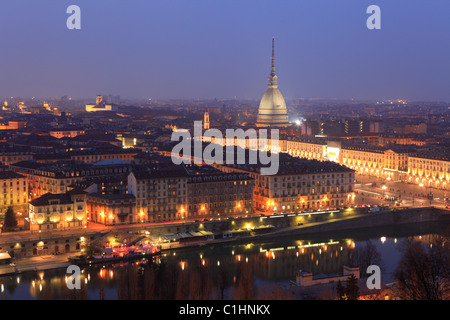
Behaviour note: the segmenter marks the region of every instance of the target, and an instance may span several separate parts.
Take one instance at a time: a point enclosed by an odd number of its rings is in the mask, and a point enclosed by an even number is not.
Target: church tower
[[[268,87],[260,102],[257,118],[256,126],[259,127],[282,128],[288,127],[291,125],[288,120],[287,110],[285,101],[278,87],[278,78],[275,72],[274,36],[272,39],[272,50],[271,71],[268,81],[269,79]]]
[[[209,114],[208,109],[204,114],[204,119],[203,123],[204,130],[206,130],[210,129],[210,125]]]
[[[96,101],[96,105],[98,105],[103,101],[103,97],[101,95],[97,95]]]

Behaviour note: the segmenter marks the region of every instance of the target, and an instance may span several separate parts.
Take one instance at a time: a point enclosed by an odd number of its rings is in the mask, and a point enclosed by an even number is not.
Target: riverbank
[[[41,271],[55,269],[65,268],[70,265],[68,258],[74,254],[72,253],[65,253],[67,254],[53,255],[46,255],[30,257],[18,259],[14,262],[14,266],[10,267],[10,266],[1,267],[4,269],[4,273],[0,272],[0,276],[8,276],[25,272],[34,271]]]
[[[232,238],[222,239],[212,239],[186,244],[181,244],[178,242],[166,243],[161,245],[161,253],[170,251],[214,245],[227,245],[235,243],[239,243],[252,242],[260,240],[281,238],[291,236],[306,235],[310,236],[320,234],[324,234],[332,232],[344,232],[347,230],[362,230],[377,227],[387,227],[398,226],[429,222],[450,221],[450,216],[449,211],[433,208],[418,208],[416,209],[402,210],[385,212],[373,213],[343,218],[342,217],[325,221],[316,222],[305,225],[297,225],[285,227],[279,227],[272,231],[260,234],[244,236],[236,236]],[[56,255],[44,255],[15,259],[15,273],[63,268],[67,267],[70,263],[68,258],[78,254],[72,252]]]
[[[381,283],[392,283],[392,272],[397,267],[400,254],[397,250],[404,240],[413,237],[419,241],[428,241],[432,234],[442,234],[442,228],[433,224],[425,223],[426,228],[403,226],[394,231],[402,230],[402,234],[395,233],[387,233],[385,227],[373,228],[369,234],[366,230],[346,232],[342,238],[333,233],[318,235],[267,239],[234,245],[223,244],[196,248],[168,253],[161,255],[163,269],[143,267],[127,263],[108,264],[82,268],[81,279],[82,290],[72,291],[67,289],[65,280],[68,275],[65,268],[44,271],[30,272],[0,278],[0,299],[42,300],[81,299],[98,300],[151,299],[170,300],[189,299],[189,296],[176,295],[181,285],[187,294],[193,290],[207,289],[211,294],[209,300],[221,299],[228,300],[233,299],[240,284],[240,278],[244,271],[254,275],[254,298],[266,299],[258,293],[278,292],[295,299],[317,299],[317,292],[311,292],[311,287],[291,287],[290,284],[299,269],[311,271],[315,275],[327,275],[341,272],[344,265],[348,265],[354,248],[362,247],[367,241],[371,241],[382,256]],[[215,285],[222,279],[226,285],[223,291]],[[161,295],[161,288],[172,290]],[[163,272],[154,273],[157,269]]]
[[[262,240],[280,238],[303,235],[308,236],[317,235],[321,235],[333,232],[340,232],[345,233],[346,231],[367,230],[373,228],[385,227],[388,228],[405,226],[423,223],[437,223],[441,222],[450,223],[450,215],[449,211],[431,207],[429,208],[418,208],[416,209],[389,211],[365,214],[356,216],[342,217],[298,226],[298,225],[275,229],[273,231],[260,234],[245,236],[239,236],[227,239],[207,240],[201,242],[188,244],[170,243],[162,246],[162,251],[170,251],[182,249],[197,248],[202,246],[251,242]]]

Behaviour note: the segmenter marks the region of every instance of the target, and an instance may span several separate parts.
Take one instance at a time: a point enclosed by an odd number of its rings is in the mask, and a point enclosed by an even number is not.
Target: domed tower
[[[288,120],[287,110],[285,101],[278,87],[277,80],[278,78],[275,72],[274,42],[274,36],[272,39],[272,59],[271,72],[269,78],[269,82],[268,87],[265,93],[260,102],[258,111],[256,127],[260,127],[283,128],[288,127],[291,125]]]

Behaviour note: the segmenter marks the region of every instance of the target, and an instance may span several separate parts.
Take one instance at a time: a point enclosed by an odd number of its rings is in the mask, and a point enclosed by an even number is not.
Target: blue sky
[[[276,65],[280,90],[286,98],[389,99],[401,98],[409,100],[450,100],[450,1],[446,0],[370,0],[158,0],[94,0],[1,0],[0,8],[0,96],[43,97],[58,97],[66,95],[76,98],[90,98],[98,94],[116,94],[126,98],[228,98],[259,99],[265,91],[270,70],[271,36],[276,36]],[[366,28],[367,8],[371,3],[381,7],[381,30],[370,30]],[[67,7],[74,4],[81,8],[81,30],[66,29]]]

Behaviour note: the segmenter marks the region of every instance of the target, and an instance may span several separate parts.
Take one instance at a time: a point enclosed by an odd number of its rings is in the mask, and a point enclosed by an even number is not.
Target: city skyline
[[[266,89],[270,55],[270,38],[275,35],[277,42],[277,72],[283,95],[288,99],[302,98],[371,100],[394,99],[429,101],[450,101],[448,57],[450,53],[450,47],[442,36],[450,27],[444,16],[448,3],[437,1],[432,3],[399,1],[395,3],[380,0],[375,3],[381,7],[382,26],[381,30],[369,30],[366,26],[368,2],[353,1],[347,2],[324,1],[315,4],[302,1],[290,1],[279,3],[273,1],[210,3],[200,1],[194,4],[177,1],[168,3],[136,2],[131,6],[117,2],[96,2],[76,1],[81,10],[81,30],[68,30],[66,26],[68,2],[28,3],[24,6],[12,2],[3,4],[0,39],[4,45],[1,53],[3,76],[0,82],[0,96],[41,97],[57,98],[67,95],[75,99],[93,97],[100,93],[117,94],[124,98],[147,99],[260,99]]]
[[[163,310],[162,301],[172,301],[163,312],[171,319],[181,315],[220,316],[277,315],[292,311],[278,300],[293,300],[292,309],[297,312],[301,300],[449,300],[450,294],[450,83],[449,1],[367,0],[240,0],[216,1],[23,0],[0,2],[0,300],[154,300],[156,310]]]

